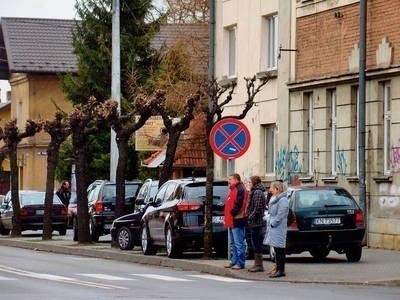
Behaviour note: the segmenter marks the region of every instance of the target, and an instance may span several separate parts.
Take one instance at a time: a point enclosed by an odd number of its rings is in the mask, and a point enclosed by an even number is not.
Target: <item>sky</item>
[[[19,17],[42,18],[71,19],[73,19],[76,15],[74,7],[77,0],[0,0],[0,17]],[[9,85],[7,81],[0,80],[0,86],[1,92],[0,96],[2,101],[6,101],[6,91],[10,89]],[[154,0],[155,4],[158,5],[163,1],[161,0]]]

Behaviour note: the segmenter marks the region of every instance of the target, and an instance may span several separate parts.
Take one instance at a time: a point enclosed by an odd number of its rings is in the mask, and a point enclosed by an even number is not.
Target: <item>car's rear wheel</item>
[[[75,216],[73,219],[73,239],[74,241],[78,241],[78,228],[77,219]]]
[[[90,220],[89,223],[90,234],[92,242],[98,242],[99,240],[100,234],[99,234],[97,229],[93,220]]]
[[[131,232],[128,228],[124,226],[119,229],[117,235],[117,241],[119,246],[121,250],[129,250],[133,249],[133,237]]]
[[[329,255],[330,251],[330,250],[324,247],[318,247],[310,250],[310,254],[312,255],[315,260],[320,261],[324,260]]]
[[[362,246],[352,246],[346,249],[345,248],[345,253],[348,261],[351,262],[356,262],[360,261],[362,254]]]
[[[62,229],[58,230],[60,236],[65,236],[67,231],[67,230],[66,226],[65,228],[60,228]]]
[[[167,254],[168,257],[173,258],[179,257],[182,253],[182,251],[176,241],[173,234],[173,230],[172,230],[171,226],[168,226],[166,230],[165,237],[165,242],[166,246]]]
[[[142,250],[144,255],[154,255],[156,252],[156,248],[153,246],[146,224],[144,224],[142,225],[141,234],[141,244]]]

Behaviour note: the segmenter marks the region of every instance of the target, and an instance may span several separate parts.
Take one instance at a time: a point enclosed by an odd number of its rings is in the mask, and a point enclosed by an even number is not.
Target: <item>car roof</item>
[[[342,189],[347,190],[343,187],[337,186],[298,186],[294,187],[290,187],[289,186],[288,191],[309,190],[329,190]]]
[[[198,178],[189,177],[191,178],[186,178],[174,179],[168,180],[166,183],[174,182],[178,184],[185,185],[187,185],[195,183],[204,183],[206,182],[206,178],[202,177],[196,177]],[[226,183],[227,185],[227,180],[217,179],[212,182],[214,183]]]

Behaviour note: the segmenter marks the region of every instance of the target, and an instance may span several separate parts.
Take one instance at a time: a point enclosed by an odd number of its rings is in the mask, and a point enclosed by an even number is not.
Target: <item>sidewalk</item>
[[[251,280],[266,280],[297,283],[322,283],[356,285],[375,285],[400,286],[400,251],[394,251],[364,248],[361,261],[357,263],[348,263],[344,255],[340,255],[335,252],[331,252],[326,261],[321,263],[314,262],[311,256],[307,253],[287,257],[286,272],[288,276],[271,280],[265,272],[261,273],[250,273],[245,270],[233,271],[223,267],[226,261],[221,259],[211,260],[203,260],[200,254],[189,254],[180,259],[170,259],[161,253],[155,256],[144,256],[138,247],[131,251],[123,251],[111,247],[109,241],[86,245],[80,245],[63,237],[54,236],[52,241],[42,241],[40,236],[24,236],[19,238],[0,237],[0,246],[16,247],[56,253],[94,257],[136,263],[161,266],[186,270],[190,270],[219,275]],[[264,267],[267,268],[273,264],[264,256]],[[254,261],[247,261],[245,266],[251,266]]]

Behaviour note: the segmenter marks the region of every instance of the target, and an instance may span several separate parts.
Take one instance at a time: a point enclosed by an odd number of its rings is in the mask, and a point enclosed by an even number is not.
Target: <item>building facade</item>
[[[360,2],[355,0],[323,1],[299,1],[296,7],[296,45],[295,76],[288,86],[290,92],[289,123],[289,159],[282,179],[317,185],[336,184],[346,187],[357,199],[359,194],[359,151],[358,147],[359,119],[358,75],[359,69],[359,20]],[[399,154],[400,138],[400,34],[397,29],[400,25],[400,8],[398,0],[370,0],[367,7],[366,90],[366,187],[367,191],[366,210],[368,232],[366,241],[369,246],[400,250],[400,167]]]

